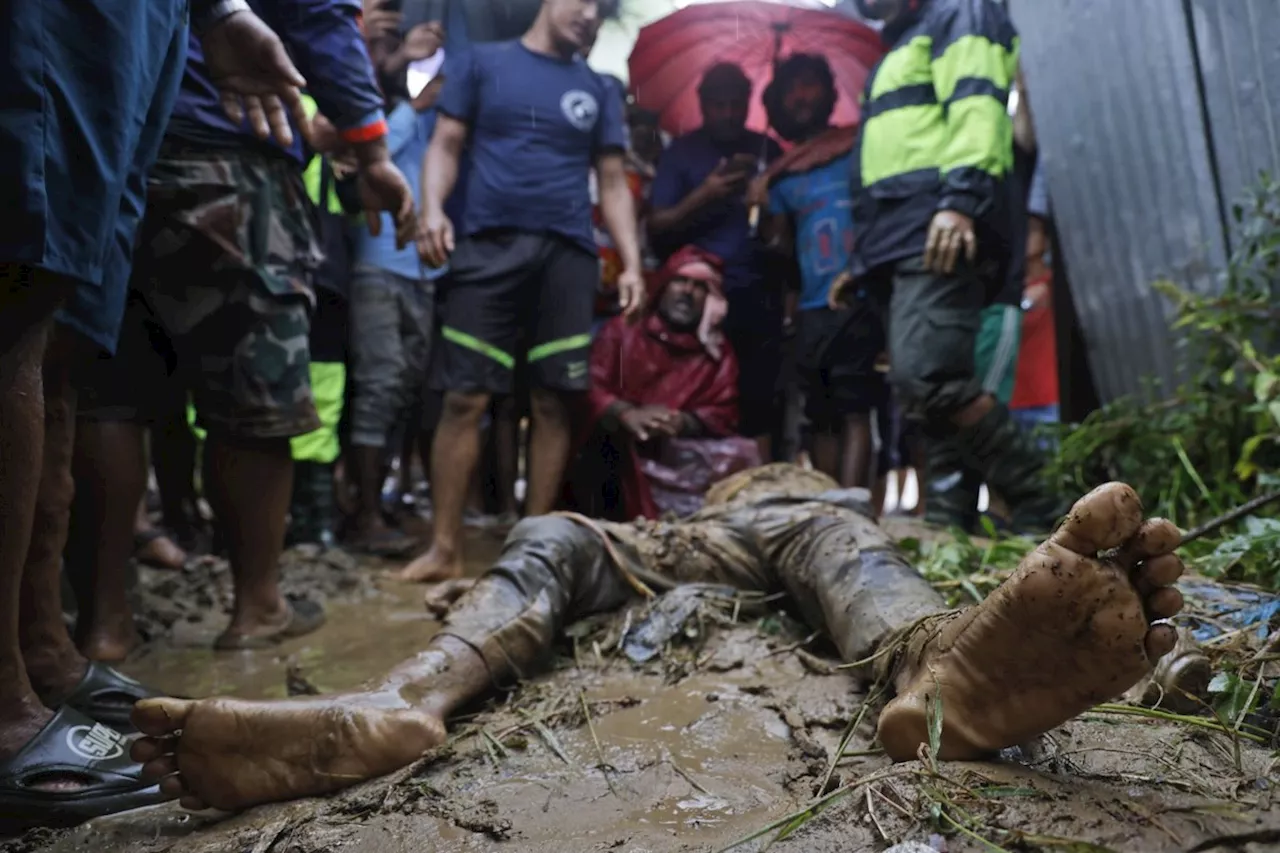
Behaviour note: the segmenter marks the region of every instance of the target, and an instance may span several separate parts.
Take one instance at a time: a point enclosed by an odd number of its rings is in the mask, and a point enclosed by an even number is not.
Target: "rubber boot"
[[[335,488],[334,483],[334,466],[330,464],[315,463],[310,465],[311,489],[310,495],[312,515],[311,519],[314,541],[326,548],[334,547],[336,540],[335,530],[336,520]]]
[[[923,474],[926,522],[940,527],[961,529],[967,533],[976,533],[979,518],[978,505],[980,478],[965,466],[961,448],[955,438],[926,434],[923,438],[925,445],[926,470]]]
[[[1006,407],[998,403],[980,421],[970,427],[960,428],[956,434],[965,461],[993,489],[1003,496],[1010,508],[1012,529],[1019,534],[1036,535],[1050,532],[1071,505],[1052,492],[1044,479],[1045,457],[1034,441],[1011,417]]]
[[[290,506],[290,520],[288,530],[287,541],[292,545],[316,542],[315,529],[313,490],[313,473],[314,463],[295,461],[293,487]]]

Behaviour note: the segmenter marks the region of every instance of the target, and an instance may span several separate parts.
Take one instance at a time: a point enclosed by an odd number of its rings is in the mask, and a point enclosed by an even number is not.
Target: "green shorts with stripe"
[[[588,365],[594,304],[600,274],[598,257],[575,243],[555,235],[510,231],[480,233],[460,241],[450,260],[450,273],[437,284],[437,309],[440,326],[433,348],[430,384],[434,390],[506,395],[513,392],[516,365],[524,361],[530,386],[559,391],[586,391],[589,386]]]
[[[981,326],[976,340],[975,353],[976,376],[981,383],[984,391],[993,395],[1007,407],[1014,391],[1018,355],[1020,349],[1022,322],[1022,311],[1018,306],[1006,304],[993,304],[984,309],[981,316]]]

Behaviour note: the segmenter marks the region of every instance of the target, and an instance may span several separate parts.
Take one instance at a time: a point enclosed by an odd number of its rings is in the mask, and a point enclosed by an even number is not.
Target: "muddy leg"
[[[399,769],[444,740],[446,716],[483,693],[537,669],[567,621],[620,605],[631,592],[608,558],[601,538],[587,528],[560,516],[526,520],[515,527],[498,562],[454,607],[443,629],[421,655],[396,667],[382,683],[366,692],[298,700],[253,702],[227,699],[192,701],[162,699],[139,702],[133,722],[147,735],[134,748],[134,758],[147,762],[147,775],[162,780],[163,789],[188,807],[233,809],[336,790]]]
[[[480,422],[490,402],[487,394],[447,392],[444,398],[441,420],[436,430],[431,459],[431,478],[433,493],[434,519],[432,543],[428,551],[414,560],[396,575],[398,579],[411,582],[438,582],[460,577],[462,573],[462,542],[463,520],[468,491],[478,466],[480,451]]]
[[[248,440],[211,435],[205,447],[206,493],[217,517],[226,532],[235,593],[231,623],[216,642],[219,648],[233,648],[288,630],[295,615],[280,590],[280,558],[284,547],[286,520],[292,492],[293,464],[288,439]]]
[[[44,402],[41,364],[54,313],[69,287],[26,266],[0,263],[0,585],[0,682],[6,686],[0,693],[0,758],[10,758],[49,722],[50,715],[30,686],[19,643],[19,591],[30,540],[44,446]]]
[[[62,617],[61,596],[61,562],[67,538],[74,487],[71,470],[75,428],[76,394],[71,375],[81,343],[75,332],[55,324],[45,355],[43,373],[45,396],[45,439],[40,482],[21,590],[20,642],[32,686],[49,707],[55,707],[82,681],[88,664],[71,641]]]
[[[76,643],[88,659],[99,661],[122,661],[136,644],[137,635],[127,595],[128,562],[133,549],[138,510],[146,487],[146,461],[142,426],[127,422],[81,420],[77,426],[75,469],[77,488],[73,546],[77,559],[75,575],[80,576],[76,588],[79,614],[76,627]]]
[[[749,510],[734,523],[749,525],[759,536],[767,564],[777,567],[780,582],[811,626],[830,635],[846,662],[867,658],[890,632],[927,615],[946,611],[945,603],[897,550],[889,536],[868,517],[852,512],[815,516],[801,505]]]

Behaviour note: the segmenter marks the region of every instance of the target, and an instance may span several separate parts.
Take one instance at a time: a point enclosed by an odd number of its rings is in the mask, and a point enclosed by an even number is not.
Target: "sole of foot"
[[[134,708],[133,723],[145,736],[132,745],[133,760],[143,762],[143,778],[158,781],[163,794],[191,810],[213,808],[233,812],[259,804],[330,793],[402,768],[445,740],[444,721],[402,708],[380,707],[371,696],[349,697],[338,696],[263,702],[222,699],[191,701],[171,699],[144,700]]]
[[[1171,586],[1184,569],[1174,551],[1182,538],[1179,529],[1167,520],[1144,520],[1141,502],[1130,486],[1113,482],[1094,490],[1076,503],[1059,529],[1025,558],[1009,579],[982,602],[939,624],[934,635],[913,646],[895,684],[898,695],[882,712],[877,734],[888,755],[895,760],[911,760],[928,740],[929,718],[940,695],[942,720],[940,759],[975,759],[1035,738],[1101,702],[1118,697],[1152,671],[1155,662],[1174,647],[1177,635],[1171,625],[1151,623],[1174,616],[1182,607],[1182,596]]]

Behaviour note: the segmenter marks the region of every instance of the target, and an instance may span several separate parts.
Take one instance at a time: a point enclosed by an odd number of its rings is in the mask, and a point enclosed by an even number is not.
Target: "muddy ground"
[[[848,721],[858,716],[863,699],[853,678],[834,668],[833,652],[783,613],[733,622],[722,612],[709,612],[666,655],[640,668],[616,654],[617,620],[578,626],[548,675],[456,722],[450,744],[411,769],[331,798],[262,807],[239,816],[189,815],[170,805],[105,819],[68,832],[38,831],[0,846],[5,851],[124,853],[255,853],[515,851],[561,853],[719,850],[807,806],[823,784]],[[990,763],[892,766],[872,748],[874,710],[856,730],[823,790],[834,793],[826,809],[772,847],[780,853],[879,850],[910,839],[935,850],[1175,851],[1280,849],[1280,802],[1275,801],[1273,753],[1248,741],[1178,722],[1093,713],[1058,730],[1033,748]],[[214,653],[207,648],[221,626],[229,588],[224,565],[206,561],[181,574],[142,571],[143,625],[151,639],[122,669],[177,695],[285,696],[288,691],[349,689],[421,647],[436,628],[420,607],[420,591],[383,582],[374,567],[338,553],[293,552],[286,572],[291,590],[326,599],[332,619],[322,631],[271,652]],[[477,568],[499,547],[496,538],[477,535],[470,544]],[[763,850],[774,831],[737,849]]]

